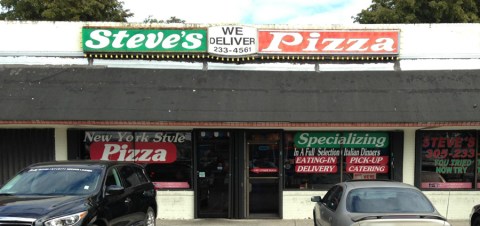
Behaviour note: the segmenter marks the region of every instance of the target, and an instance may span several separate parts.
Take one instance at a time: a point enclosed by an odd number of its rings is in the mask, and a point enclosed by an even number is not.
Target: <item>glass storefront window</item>
[[[290,189],[328,189],[335,184],[343,181],[355,179],[371,180],[380,179],[390,179],[390,168],[391,154],[389,142],[389,134],[385,132],[285,132],[285,159],[284,163],[285,177],[285,188]]]
[[[150,131],[146,132],[138,131],[86,131],[83,142],[84,147],[81,151],[81,155],[83,159],[101,160],[132,161],[144,165],[147,173],[158,189],[188,189],[192,188],[192,136],[191,132],[162,131]]]
[[[476,131],[422,131],[419,134],[421,144],[419,148],[421,153],[421,160],[420,187],[423,189],[470,189],[474,188],[475,175],[475,160],[477,147],[476,136]]]

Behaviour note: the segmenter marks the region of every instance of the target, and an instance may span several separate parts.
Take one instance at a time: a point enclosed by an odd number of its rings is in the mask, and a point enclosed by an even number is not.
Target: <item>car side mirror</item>
[[[109,195],[119,195],[123,193],[125,189],[124,188],[124,187],[117,185],[111,185],[106,188],[106,194]]]
[[[322,200],[321,196],[314,196],[312,197],[311,198],[312,203],[313,202],[317,202],[317,203],[322,201]]]

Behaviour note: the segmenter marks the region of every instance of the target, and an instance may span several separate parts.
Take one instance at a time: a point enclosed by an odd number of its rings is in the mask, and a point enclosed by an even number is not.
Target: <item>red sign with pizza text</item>
[[[259,53],[290,54],[336,54],[351,55],[368,54],[393,55],[399,53],[399,31],[392,30],[380,31],[341,31],[319,30],[260,30],[258,33],[258,45]]]
[[[176,161],[177,155],[177,151],[176,147],[173,143],[163,142],[136,142],[133,149],[133,143],[129,142],[96,142],[91,144],[90,149],[90,156],[92,160],[103,160],[126,161],[132,161],[140,163],[171,163]]]

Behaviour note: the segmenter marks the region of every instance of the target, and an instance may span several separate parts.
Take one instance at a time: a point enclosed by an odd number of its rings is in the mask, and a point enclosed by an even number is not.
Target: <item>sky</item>
[[[141,22],[150,16],[155,19],[162,20],[166,20],[173,16],[184,20],[188,23],[211,24],[254,24],[258,25],[269,24],[287,24],[292,25],[296,24],[300,25],[317,24],[352,24],[354,19],[350,18],[370,6],[372,0],[202,0],[118,0],[124,2],[123,9],[129,9],[135,16],[128,18],[128,22]]]

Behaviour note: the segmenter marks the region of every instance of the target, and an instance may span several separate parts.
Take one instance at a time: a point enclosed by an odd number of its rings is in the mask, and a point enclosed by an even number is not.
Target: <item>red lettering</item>
[[[347,167],[346,171],[349,173],[388,173],[388,166],[386,165],[347,165]]]
[[[104,160],[127,161],[133,161],[139,163],[168,163],[175,162],[177,157],[177,152],[176,147],[173,143],[163,142],[135,142],[136,148],[132,148],[133,143],[127,142],[93,142],[90,147],[90,158],[93,160]]]
[[[476,141],[475,137],[469,137],[468,140],[467,147],[471,148],[476,146]]]
[[[394,54],[398,53],[398,31],[314,31],[303,31],[287,30],[277,31],[269,30],[259,31],[258,40],[259,38],[259,52],[262,53],[324,53],[347,53],[354,54],[379,53]]]
[[[346,160],[347,164],[359,164],[368,165],[377,164],[384,165],[388,164],[388,156],[347,156]]]
[[[336,173],[337,171],[337,166],[335,165],[296,165],[295,168],[295,172],[298,173]]]

